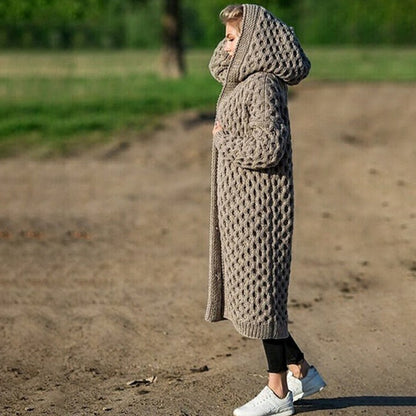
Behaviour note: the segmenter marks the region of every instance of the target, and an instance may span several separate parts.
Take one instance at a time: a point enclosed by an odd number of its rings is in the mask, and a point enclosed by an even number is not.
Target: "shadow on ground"
[[[416,406],[416,397],[410,396],[359,396],[357,397],[349,397],[327,398],[308,400],[300,400],[296,407],[297,411],[302,412],[331,409],[341,409],[353,407],[359,407],[378,406],[391,407]]]

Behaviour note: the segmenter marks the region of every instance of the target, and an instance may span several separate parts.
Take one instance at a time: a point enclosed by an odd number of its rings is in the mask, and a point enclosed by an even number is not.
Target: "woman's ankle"
[[[273,386],[269,384],[268,385],[268,386],[274,393],[279,399],[285,399],[289,391],[288,389],[278,388]]]
[[[296,364],[292,364],[288,365],[289,369],[296,378],[301,379],[307,376],[308,371],[310,367],[309,363],[305,360],[302,360],[300,363]]]
[[[285,373],[269,373],[268,387],[275,393],[278,398],[283,399],[287,396],[289,390],[288,389],[286,376],[288,372],[283,372]]]

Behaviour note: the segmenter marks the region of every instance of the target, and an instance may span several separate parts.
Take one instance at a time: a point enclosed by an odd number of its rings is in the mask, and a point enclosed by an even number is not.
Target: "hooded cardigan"
[[[216,107],[216,119],[223,127],[213,138],[211,170],[211,195],[209,251],[209,276],[208,299],[205,319],[211,322],[227,319],[231,321],[238,332],[247,337],[263,339],[287,337],[287,301],[291,259],[291,246],[294,208],[290,128],[287,104],[287,85],[296,84],[306,77],[310,68],[310,63],[303,51],[292,29],[261,6],[244,3],[241,34],[232,57],[224,51],[225,38],[217,46],[208,65],[213,77],[223,85]]]

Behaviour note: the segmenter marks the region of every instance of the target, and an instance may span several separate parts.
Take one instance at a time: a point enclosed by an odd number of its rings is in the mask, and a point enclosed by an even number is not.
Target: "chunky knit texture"
[[[223,129],[214,135],[212,152],[209,275],[208,302],[205,319],[212,322],[228,318],[242,335],[253,338],[284,338],[288,337],[287,324],[287,300],[291,258],[291,246],[294,210],[290,126],[287,105],[287,84],[296,84],[306,77],[310,68],[310,63],[303,51],[292,29],[260,6],[245,3],[242,30],[233,58],[224,51],[225,39],[220,42],[214,52],[209,65],[211,73],[223,86],[216,108],[216,119]]]

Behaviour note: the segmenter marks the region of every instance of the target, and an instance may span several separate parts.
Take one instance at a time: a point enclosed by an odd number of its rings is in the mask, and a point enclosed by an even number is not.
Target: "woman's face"
[[[225,44],[224,49],[230,56],[233,56],[235,51],[238,40],[240,36],[240,34],[236,26],[235,22],[233,22],[233,24],[228,22],[226,25],[225,29],[226,33],[226,40]]]

